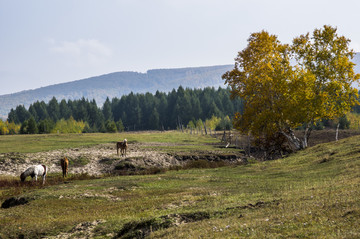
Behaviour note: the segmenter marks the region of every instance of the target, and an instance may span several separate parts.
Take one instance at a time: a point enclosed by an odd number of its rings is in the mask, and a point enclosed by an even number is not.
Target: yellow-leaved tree
[[[238,53],[234,69],[225,73],[222,77],[231,88],[231,93],[234,98],[238,96],[244,100],[244,112],[236,114],[233,122],[235,127],[244,133],[250,133],[256,138],[273,139],[275,135],[282,135],[297,149],[307,148],[311,128],[316,121],[325,118],[333,119],[344,115],[351,107],[357,103],[357,91],[352,84],[360,78],[360,74],[355,74],[353,69],[354,65],[351,61],[355,53],[348,48],[349,40],[336,34],[337,29],[330,26],[325,25],[323,29],[316,29],[313,33],[312,37],[308,34],[295,38],[292,45],[283,44],[274,36],[265,31],[251,34],[246,48]],[[295,136],[294,129],[302,125],[305,126],[304,136],[300,138]]]

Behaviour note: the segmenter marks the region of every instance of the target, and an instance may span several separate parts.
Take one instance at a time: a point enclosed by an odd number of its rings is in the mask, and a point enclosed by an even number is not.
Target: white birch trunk
[[[281,132],[288,140],[291,144],[293,144],[297,151],[298,150],[304,149],[308,147],[308,139],[310,135],[311,131],[311,124],[309,123],[306,128],[304,134],[303,138],[302,140],[295,136],[294,132],[292,129],[288,129],[289,133],[282,131]]]

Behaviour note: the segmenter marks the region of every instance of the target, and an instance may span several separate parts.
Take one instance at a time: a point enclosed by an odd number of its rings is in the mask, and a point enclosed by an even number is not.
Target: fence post
[[[225,129],[223,135],[223,136],[221,141],[225,143],[226,143],[226,134]]]

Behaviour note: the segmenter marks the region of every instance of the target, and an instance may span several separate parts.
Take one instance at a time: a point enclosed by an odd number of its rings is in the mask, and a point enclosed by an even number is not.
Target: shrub
[[[106,129],[106,131],[110,133],[114,133],[118,131],[117,130],[116,123],[113,121],[108,120],[105,125]]]
[[[75,119],[71,117],[67,120],[61,119],[59,122],[58,120],[54,128],[51,132],[52,133],[82,133],[84,129],[87,125],[88,124],[80,120],[79,122],[74,120]]]

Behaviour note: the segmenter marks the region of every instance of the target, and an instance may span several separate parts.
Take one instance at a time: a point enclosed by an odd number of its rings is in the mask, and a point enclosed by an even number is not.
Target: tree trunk
[[[288,128],[288,132],[286,132],[282,130],[280,131],[294,147],[298,150],[304,149],[308,147],[308,141],[311,131],[311,124],[309,123],[306,128],[304,134],[303,140],[302,140],[295,136],[294,131],[290,128]]]
[[[300,139],[295,136],[293,131],[291,130],[293,129],[289,129],[289,133],[287,133],[283,131],[280,132],[288,139],[288,140],[296,149],[297,150],[303,149],[303,144]]]
[[[311,125],[312,124],[308,123],[304,133],[303,147],[304,146],[303,148],[307,148],[308,146],[308,141],[310,134],[312,130]]]
[[[338,136],[340,123],[337,124],[336,133],[336,141],[338,141]]]

